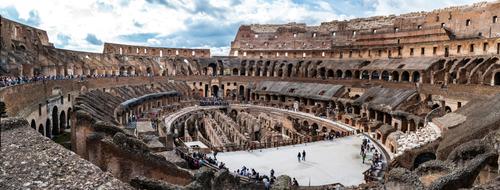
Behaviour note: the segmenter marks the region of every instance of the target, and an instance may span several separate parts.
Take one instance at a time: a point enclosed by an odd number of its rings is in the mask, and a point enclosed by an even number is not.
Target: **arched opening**
[[[447,114],[448,113],[452,112],[451,108],[449,106],[445,106],[445,110]]]
[[[435,154],[430,152],[425,152],[427,153],[422,153],[417,156],[414,161],[413,168],[419,168],[417,167],[424,163],[428,161],[434,160],[436,159],[436,155]]]
[[[395,82],[399,81],[399,73],[397,71],[393,71],[392,74],[392,81],[397,81]]]
[[[319,73],[321,78],[325,78],[326,76],[326,69],[323,67],[319,69]]]
[[[498,73],[495,73],[494,78],[494,85],[499,86],[500,84],[500,72],[496,72]]]
[[[440,107],[440,105],[438,104],[434,104],[432,107],[433,110]]]
[[[61,111],[60,117],[59,120],[59,124],[60,122],[59,127],[60,133],[63,133],[64,131],[65,128],[66,130],[66,115],[65,111]]]
[[[59,119],[58,110],[57,106],[54,106],[52,110],[52,136],[58,135],[59,133]]]
[[[50,119],[47,119],[46,122],[45,129],[45,133],[46,137],[51,138],[52,134],[51,133],[51,123]]]
[[[277,77],[278,76],[279,77],[283,77],[283,69],[280,68],[278,71]]]
[[[362,72],[362,77],[361,75],[362,79],[368,80],[366,79],[369,79],[369,75],[368,70],[367,72],[366,70]]]
[[[420,82],[420,73],[418,71],[414,71],[416,72],[413,72],[413,81],[411,82],[416,82],[414,83],[419,82]]]
[[[286,77],[291,77],[292,73],[293,65],[292,64],[288,64],[287,67]]]
[[[353,76],[355,79],[359,79],[360,77],[360,71],[359,70],[355,70],[354,72],[354,76]],[[346,70],[346,78],[347,76],[348,71],[350,73],[352,72],[348,70],[347,72]]]
[[[219,97],[219,87],[217,85],[213,85],[212,88],[212,96],[215,97]]]
[[[382,74],[382,80],[387,81],[389,81],[389,72],[385,71],[383,71]]]
[[[127,76],[134,74],[132,73],[133,71],[133,69],[130,65],[127,69]]]
[[[232,71],[232,75],[234,76],[238,76],[238,69],[236,68],[235,67]]]
[[[146,70],[146,72],[148,76],[152,76],[153,75],[151,67],[147,67]]]
[[[351,79],[353,76],[352,72],[350,70],[346,70],[344,74],[345,74],[344,78]]]
[[[36,123],[34,119],[32,119],[31,122],[31,128],[36,130]]]
[[[38,127],[38,132],[43,135],[45,135],[44,132],[45,131],[43,123],[42,125],[41,123]]]
[[[302,129],[308,130],[309,126],[308,120],[307,122],[306,120],[303,122]]]
[[[124,76],[128,73],[125,72],[127,72],[125,68],[125,66],[124,68],[123,66],[119,68],[119,72],[120,76]]]
[[[212,71],[211,75],[214,76],[216,76],[217,72],[217,65],[214,63],[210,63],[208,66],[210,67]]]
[[[246,74],[246,72],[245,68],[241,68],[240,73],[241,76],[245,76]]]
[[[405,71],[402,73],[401,80],[405,82],[409,82],[409,76],[410,76],[408,72],[406,71]]]
[[[416,130],[416,125],[414,120],[412,119],[411,118],[408,122],[409,127],[409,131],[415,132]]]
[[[339,78],[343,78],[343,74],[342,70],[337,70],[336,73],[336,77]]]
[[[380,79],[380,75],[379,75],[378,71],[373,71],[371,75],[371,79],[374,80],[379,80]]]
[[[239,88],[239,96],[241,97],[245,96],[244,95],[245,90],[243,85],[240,85]]]
[[[327,71],[327,78],[333,78],[334,76],[334,71],[330,69]]]

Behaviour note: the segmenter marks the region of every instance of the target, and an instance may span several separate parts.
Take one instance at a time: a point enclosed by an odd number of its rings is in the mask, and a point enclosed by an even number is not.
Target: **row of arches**
[[[59,111],[59,109],[57,106],[53,106],[51,113],[45,121],[46,122],[38,122],[34,119],[32,119],[30,123],[31,127],[32,128],[36,130],[41,134],[49,138],[52,138],[60,134],[64,133],[64,130],[69,129],[71,125],[70,124],[70,115],[72,112],[72,108],[69,108],[66,112],[65,110]]]
[[[246,76],[269,77],[278,77],[282,78],[297,77],[332,79],[357,79],[376,80],[410,82],[423,82],[422,79],[421,71],[408,71],[404,70],[400,71],[394,70],[354,70],[330,69],[323,67],[318,68],[321,62],[314,63],[310,62],[306,63],[303,67],[301,61],[297,64],[288,63],[282,63],[278,65],[277,62],[273,63],[267,62],[268,66],[253,67],[251,64],[247,66],[246,62],[242,62],[240,68],[233,68],[231,74],[234,76]]]

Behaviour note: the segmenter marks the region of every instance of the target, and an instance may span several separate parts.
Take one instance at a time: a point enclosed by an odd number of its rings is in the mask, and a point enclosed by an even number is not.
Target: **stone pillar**
[[[93,128],[91,127],[93,118],[88,114],[82,111],[79,111],[74,114],[73,115],[71,119],[73,124],[71,127],[72,134],[71,132],[72,139],[71,137],[72,150],[83,158],[88,160],[87,146],[87,137],[92,131],[93,133]]]

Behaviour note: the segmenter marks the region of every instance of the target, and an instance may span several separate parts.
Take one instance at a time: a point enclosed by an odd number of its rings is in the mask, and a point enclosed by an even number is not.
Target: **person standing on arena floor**
[[[294,177],[293,179],[293,184],[292,185],[296,187],[300,186],[299,185],[298,182]]]
[[[301,159],[301,153],[299,152],[297,156],[298,160],[299,163]]]
[[[306,154],[305,150],[303,150],[302,155],[302,160],[305,161]]]

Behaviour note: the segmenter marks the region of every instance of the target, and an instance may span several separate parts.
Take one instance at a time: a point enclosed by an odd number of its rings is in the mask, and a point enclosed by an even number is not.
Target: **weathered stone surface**
[[[278,176],[274,184],[273,184],[271,189],[274,190],[290,190],[291,188],[291,183],[292,181],[290,177],[285,175],[280,175],[282,176]]]
[[[30,128],[25,120],[13,119],[2,120],[1,127],[1,150],[0,185],[0,189],[133,189],[129,185],[120,181],[112,176],[108,173],[102,171],[96,166],[47,138],[42,136],[34,130]]]

